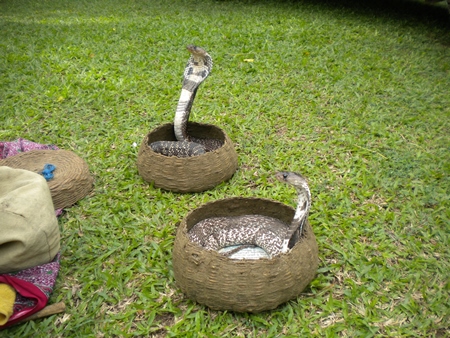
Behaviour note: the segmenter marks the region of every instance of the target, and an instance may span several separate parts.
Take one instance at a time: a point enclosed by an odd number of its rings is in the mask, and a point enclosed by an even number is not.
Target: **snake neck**
[[[289,243],[293,235],[298,231],[299,238],[301,235],[308,216],[311,205],[311,196],[309,188],[306,183],[296,188],[298,194],[297,201],[297,205],[294,217],[290,225],[285,238],[283,242],[282,248],[282,252],[287,252],[289,249]]]
[[[174,122],[174,131],[177,141],[189,141],[189,136],[187,132],[187,126],[189,119],[190,113],[192,106],[192,104],[196,94],[196,88],[193,92],[184,88],[183,87],[177,107]]]

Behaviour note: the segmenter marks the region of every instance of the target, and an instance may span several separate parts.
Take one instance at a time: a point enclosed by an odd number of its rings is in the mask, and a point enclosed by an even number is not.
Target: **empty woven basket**
[[[88,165],[83,159],[73,152],[65,150],[32,150],[27,152],[22,153],[0,160],[0,166],[6,166],[18,169],[23,169],[38,173],[42,171],[45,164],[51,164],[55,165],[54,178],[48,181],[48,184],[55,209],[58,209],[70,206],[86,196],[92,190],[93,184],[93,179],[89,171]]]
[[[141,144],[138,155],[137,164],[139,173],[147,182],[151,182],[157,187],[176,192],[200,192],[211,188],[224,181],[228,180],[233,175],[237,168],[237,154],[231,141],[223,130],[213,125],[188,122],[188,133],[193,136],[199,138],[210,138],[224,140],[223,146],[216,150],[197,156],[183,158],[179,158],[175,156],[165,156],[153,151],[149,145],[153,142],[158,141],[174,141],[176,140],[173,130],[173,123],[163,125],[155,129],[146,136]]]
[[[182,221],[177,232],[173,252],[173,263],[174,275],[178,286],[190,299],[216,310],[229,310],[239,312],[259,312],[272,309],[285,302],[298,296],[315,277],[318,265],[318,246],[310,224],[306,225],[304,237],[286,254],[282,254],[271,259],[245,260],[239,260],[231,259],[214,251],[208,251],[191,242],[188,236],[188,230],[199,221],[209,217],[224,216],[233,216],[249,214],[259,214],[273,217],[289,224],[294,216],[294,209],[281,203],[267,199],[251,198],[230,198],[212,202],[205,204],[189,213]]]

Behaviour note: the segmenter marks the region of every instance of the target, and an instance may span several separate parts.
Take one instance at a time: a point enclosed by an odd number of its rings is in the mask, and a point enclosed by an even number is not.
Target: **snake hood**
[[[174,123],[174,129],[175,135],[178,141],[189,141],[189,137],[187,133],[187,124],[192,106],[197,90],[200,85],[210,74],[212,67],[212,58],[203,48],[193,45],[188,45],[187,49],[191,54],[185,67],[181,93],[179,101],[177,106]]]
[[[206,52],[206,50],[198,46],[193,45],[189,45],[185,48],[192,54],[188,61],[184,72],[183,87],[195,95],[195,92],[200,85],[209,75],[212,69],[213,64],[211,56]]]

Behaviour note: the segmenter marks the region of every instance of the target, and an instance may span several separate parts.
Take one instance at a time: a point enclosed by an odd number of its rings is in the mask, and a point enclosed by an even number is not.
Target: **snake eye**
[[[288,175],[287,173],[284,173],[282,174],[284,179],[287,179]]]

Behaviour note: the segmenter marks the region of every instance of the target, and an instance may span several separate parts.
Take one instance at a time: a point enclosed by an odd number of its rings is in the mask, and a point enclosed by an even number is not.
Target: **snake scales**
[[[184,73],[181,93],[176,110],[174,122],[174,131],[177,141],[159,141],[151,143],[150,146],[154,151],[162,154],[168,156],[187,157],[199,155],[219,148],[223,145],[223,141],[218,139],[208,139],[196,138],[188,134],[187,130],[187,126],[192,106],[198,89],[200,85],[209,75],[212,69],[213,64],[211,56],[202,48],[194,45],[188,45],[187,49],[191,54],[186,66]]]
[[[261,215],[247,215],[228,217],[214,217],[205,219],[197,223],[189,230],[188,234],[191,241],[208,250],[214,250],[224,254],[232,258],[240,250],[250,247],[257,247],[265,251],[267,257],[272,257],[286,252],[296,244],[303,232],[303,228],[306,222],[311,204],[311,194],[306,179],[299,174],[291,172],[279,172],[274,176],[279,180],[294,186],[297,190],[298,198],[297,205],[294,217],[290,225],[284,223],[277,219]],[[226,252],[222,250],[228,247],[235,247],[230,251]],[[242,256],[237,258],[247,258]]]

